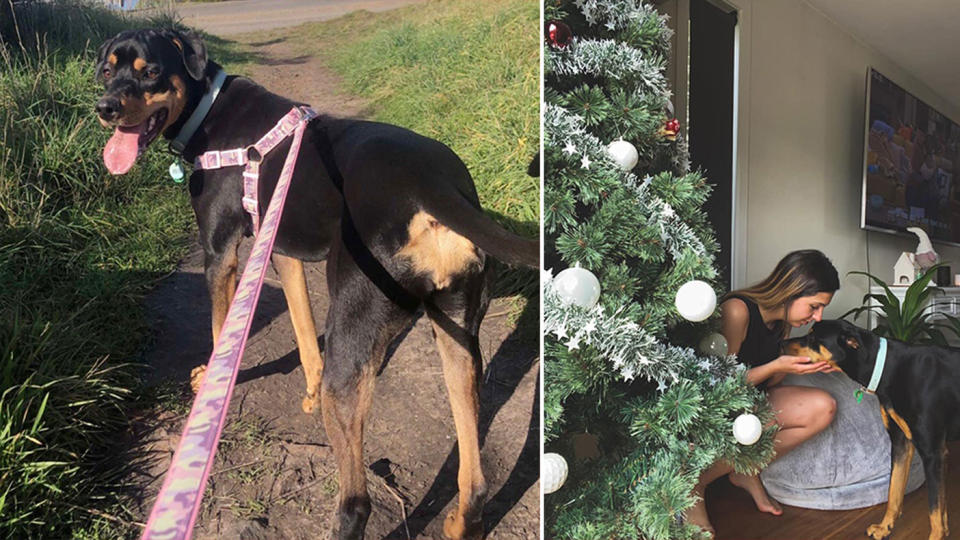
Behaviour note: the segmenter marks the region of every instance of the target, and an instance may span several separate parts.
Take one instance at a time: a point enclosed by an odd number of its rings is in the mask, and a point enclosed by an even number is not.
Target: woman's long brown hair
[[[772,310],[781,308],[788,309],[797,298],[814,295],[821,292],[835,292],[839,287],[838,273],[828,258],[818,250],[799,250],[789,253],[783,257],[769,276],[760,282],[748,287],[728,292],[721,298],[721,303],[732,296],[739,295],[749,298],[764,310]],[[785,321],[778,321],[777,330],[785,337],[789,336],[790,328]]]

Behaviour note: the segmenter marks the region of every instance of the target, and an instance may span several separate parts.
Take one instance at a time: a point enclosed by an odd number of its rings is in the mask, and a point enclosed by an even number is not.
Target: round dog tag
[[[182,183],[184,179],[184,172],[179,162],[180,161],[174,161],[169,168],[169,174],[175,183]]]

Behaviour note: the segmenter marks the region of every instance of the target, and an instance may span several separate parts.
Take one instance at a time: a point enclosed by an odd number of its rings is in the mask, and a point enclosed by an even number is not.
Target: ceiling
[[[960,0],[805,0],[860,40],[889,59],[928,86],[956,109],[960,111]]]

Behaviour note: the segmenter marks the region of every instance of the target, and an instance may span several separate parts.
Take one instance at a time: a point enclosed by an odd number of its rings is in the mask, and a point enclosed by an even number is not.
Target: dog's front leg
[[[294,328],[300,359],[306,379],[306,395],[302,402],[302,410],[307,413],[313,412],[319,405],[320,393],[319,395],[323,366],[323,362],[319,349],[316,329],[309,298],[302,262],[297,259],[274,253],[272,257],[276,269],[280,276],[283,289]]]
[[[226,241],[224,245],[214,250],[205,250],[204,265],[207,284],[211,302],[211,311],[213,344],[215,348],[229,308],[234,296],[237,284],[238,250],[241,236],[238,232]],[[193,368],[190,375],[190,384],[194,394],[198,391],[206,370],[206,364]]]
[[[895,521],[900,515],[902,511],[902,504],[914,449],[912,440],[908,439],[897,423],[890,421],[890,413],[882,408],[881,410],[891,438],[891,472],[886,512],[881,522],[870,526],[867,530],[867,535],[875,540],[881,540],[888,537],[892,531]]]

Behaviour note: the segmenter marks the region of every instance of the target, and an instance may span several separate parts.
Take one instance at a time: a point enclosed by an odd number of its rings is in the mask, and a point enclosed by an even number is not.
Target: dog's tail
[[[528,239],[509,232],[462,196],[454,196],[440,204],[425,209],[443,225],[474,243],[478,247],[495,258],[509,264],[538,268],[540,264],[540,247],[538,239]]]

